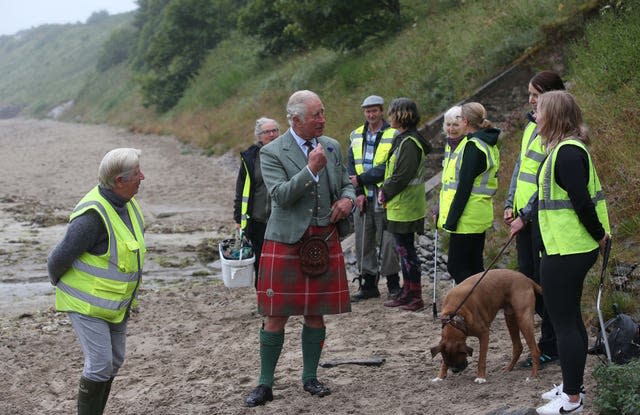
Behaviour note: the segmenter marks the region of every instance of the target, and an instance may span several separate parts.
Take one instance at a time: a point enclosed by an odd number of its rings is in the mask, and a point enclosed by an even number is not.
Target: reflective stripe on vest
[[[521,146],[519,170],[516,183],[516,188],[514,196],[513,205],[516,215],[518,211],[526,206],[532,196],[537,190],[537,174],[540,164],[546,159],[546,153],[540,136],[538,135],[536,122],[529,122],[524,131]]]
[[[407,136],[402,141],[388,159],[385,170],[385,180],[393,175],[397,158],[403,145],[409,140],[413,140],[416,144],[420,152],[421,158],[416,172],[416,176],[411,180],[405,189],[386,202],[386,215],[388,220],[399,222],[410,222],[424,218],[426,209],[425,188],[426,160],[420,142],[415,138],[411,136]]]
[[[366,141],[364,131],[364,125],[361,126],[352,131],[350,137],[350,145],[353,153],[355,170],[358,175],[364,173],[364,162],[363,149]],[[372,164],[374,166],[382,165],[386,163],[388,158],[388,154],[391,148],[394,137],[397,135],[397,131],[393,128],[389,127],[384,130],[381,138],[375,150],[374,157]],[[366,192],[370,191],[365,185]],[[382,181],[376,184],[380,186]]]
[[[472,233],[482,233],[492,226],[493,220],[493,198],[498,188],[497,175],[499,164],[499,152],[497,147],[489,145],[480,139],[464,137],[453,152],[447,143],[445,150],[445,157],[443,164],[442,184],[439,207],[438,227],[442,228],[446,221],[459,183],[459,178],[465,146],[471,141],[485,154],[486,167],[484,172],[475,178],[470,195],[463,212],[459,219],[455,233],[467,234]]]
[[[245,230],[247,227],[247,222],[249,218],[248,209],[249,205],[249,201],[251,189],[251,177],[247,166],[243,158],[242,162],[246,173],[244,180],[242,197],[241,206],[241,224],[240,222],[241,229]]]
[[[109,245],[106,253],[102,255],[95,255],[85,252],[73,262],[72,266],[62,277],[56,287],[56,309],[60,311],[72,311],[98,318],[114,323],[122,322],[128,308],[135,303],[135,295],[139,286],[146,248],[144,242],[144,221],[140,208],[135,199],[131,199],[126,205],[134,232],[133,234],[114,209],[99,193],[98,187],[94,187],[77,205],[70,217],[70,221],[90,210],[96,211],[103,221],[108,237]]]
[[[594,240],[580,221],[569,198],[568,193],[555,182],[555,164],[559,149],[565,145],[574,145],[580,147],[587,153],[589,164],[589,180],[587,188],[595,207],[598,218],[606,232],[610,234],[610,228],[607,207],[601,185],[590,155],[583,142],[574,138],[570,138],[562,141],[554,148],[543,164],[541,173],[538,179],[538,198],[539,202],[538,211],[540,230],[547,255],[559,254],[564,255],[588,252],[598,248],[598,241]]]

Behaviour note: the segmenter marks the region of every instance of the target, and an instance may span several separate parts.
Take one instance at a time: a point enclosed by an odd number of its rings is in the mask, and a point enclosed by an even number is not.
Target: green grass
[[[374,93],[381,95],[388,101],[397,96],[407,96],[416,100],[425,120],[439,113],[458,100],[468,95],[494,75],[507,67],[528,49],[544,41],[547,27],[559,24],[584,8],[593,7],[594,0],[546,0],[535,2],[520,0],[496,1],[408,0],[401,3],[406,18],[393,37],[367,46],[360,52],[342,53],[321,49],[290,57],[259,59],[256,53],[259,47],[254,41],[235,34],[213,50],[177,106],[167,114],[158,115],[139,109],[123,112],[120,120],[114,116],[118,106],[135,104],[138,100],[130,89],[130,99],[124,99],[105,116],[112,121],[132,125],[133,129],[152,132],[166,131],[205,148],[242,148],[252,141],[251,127],[255,118],[265,114],[285,124],[284,107],[288,96],[297,89],[312,89],[320,94],[325,104],[328,118],[326,133],[346,143],[348,131],[361,119],[359,104],[364,96]],[[83,104],[97,107],[104,104],[96,102]],[[85,112],[96,112],[88,109],[80,109]],[[131,121],[131,113],[138,115]]]
[[[90,25],[84,24],[44,25],[34,29],[20,32],[12,36],[0,36],[0,43],[0,105],[13,104],[25,106],[25,113],[42,117],[55,106],[63,102],[75,99],[82,88],[88,81],[88,75],[93,72],[101,47],[113,29],[130,21],[132,13],[111,16],[104,20]]]

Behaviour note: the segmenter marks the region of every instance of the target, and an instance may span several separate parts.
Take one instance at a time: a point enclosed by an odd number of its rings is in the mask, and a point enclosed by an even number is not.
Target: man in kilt
[[[271,197],[272,209],[267,225],[259,269],[257,285],[258,312],[265,317],[260,333],[260,375],[257,386],[245,400],[248,407],[262,405],[273,399],[272,388],[275,369],[284,341],[284,328],[290,315],[304,315],[304,321],[301,337],[303,361],[302,380],[304,390],[320,397],[331,394],[330,389],[318,380],[316,374],[325,336],[324,315],[351,312],[348,281],[336,223],[350,214],[354,208],[355,192],[342,161],[340,145],[336,140],[323,135],[325,120],[323,103],[317,94],[310,90],[296,91],[289,99],[287,106],[287,117],[290,127],[288,131],[261,149],[260,155],[263,179]],[[326,243],[325,266],[319,274],[302,265],[306,259],[300,248],[314,235]]]

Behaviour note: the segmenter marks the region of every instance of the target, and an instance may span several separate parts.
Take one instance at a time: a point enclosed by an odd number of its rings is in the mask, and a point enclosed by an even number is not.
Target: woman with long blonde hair
[[[582,318],[580,305],[584,280],[588,271],[595,264],[599,252],[603,253],[609,238],[610,229],[607,209],[601,185],[590,154],[586,146],[588,142],[587,131],[580,108],[572,95],[565,91],[551,91],[541,95],[538,102],[538,126],[549,154],[543,163],[538,175],[538,217],[543,246],[540,268],[540,278],[547,311],[556,334],[563,381],[561,385],[543,394],[542,398],[551,401],[536,409],[540,415],[557,414],[582,411],[584,394],[583,381],[588,344],[588,336]]]

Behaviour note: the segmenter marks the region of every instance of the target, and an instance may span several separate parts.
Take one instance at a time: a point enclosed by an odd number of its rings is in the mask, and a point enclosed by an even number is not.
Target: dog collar
[[[468,334],[468,331],[466,323],[463,317],[457,314],[450,314],[442,317],[442,327],[449,325],[463,332],[465,336]]]

